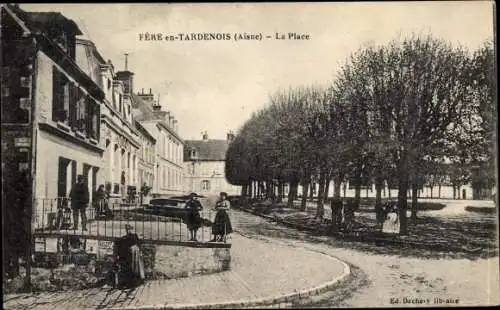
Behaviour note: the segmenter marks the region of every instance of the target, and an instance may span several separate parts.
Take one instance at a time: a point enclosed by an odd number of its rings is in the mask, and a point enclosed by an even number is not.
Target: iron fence
[[[125,235],[127,225],[131,225],[141,241],[148,243],[195,246],[191,243],[213,247],[228,247],[220,244],[227,244],[226,238],[220,242],[213,242],[212,227],[216,211],[212,209],[204,209],[200,211],[201,225],[197,232],[197,241],[192,241],[186,222],[186,210],[182,202],[175,205],[143,205],[136,203],[113,202],[106,200],[91,204],[85,208],[79,210],[72,208],[71,201],[64,197],[36,198],[35,202],[32,227],[35,237],[55,237],[59,238],[73,236],[108,241],[112,241]]]

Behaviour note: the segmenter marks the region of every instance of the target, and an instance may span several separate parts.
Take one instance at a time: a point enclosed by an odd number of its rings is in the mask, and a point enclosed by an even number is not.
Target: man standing
[[[83,175],[78,175],[77,182],[71,190],[70,195],[71,203],[71,207],[73,212],[74,226],[74,230],[78,230],[78,214],[81,213],[82,223],[82,227],[85,232],[87,230],[86,225],[87,220],[86,215],[86,208],[89,202],[89,192],[87,186],[84,181]]]

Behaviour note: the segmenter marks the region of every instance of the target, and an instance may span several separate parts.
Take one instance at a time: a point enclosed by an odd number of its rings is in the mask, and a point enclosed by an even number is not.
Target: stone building
[[[2,6],[2,52],[3,60],[2,75],[2,151],[12,154],[12,157],[2,157],[2,172],[7,173],[17,170],[28,170],[32,181],[29,194],[34,196],[34,207],[37,213],[43,207],[53,207],[54,198],[67,196],[78,175],[83,175],[86,179],[91,195],[104,172],[101,159],[104,149],[101,140],[100,120],[101,114],[101,102],[106,97],[102,90],[76,63],[76,36],[81,35],[81,31],[76,24],[59,13],[49,12],[25,12],[16,5]]]
[[[153,173],[155,175],[152,192],[153,196],[161,196],[178,195],[183,193],[183,171],[182,158],[184,143],[178,134],[178,129],[177,120],[167,111],[163,111],[158,99],[156,101],[150,88],[149,93],[145,93],[144,90],[133,95],[133,109],[134,117],[140,124],[144,128],[153,136],[156,141],[155,148],[155,165]]]
[[[225,161],[226,153],[230,143],[234,137],[233,133],[228,133],[226,140],[209,139],[206,132],[202,136],[203,140],[185,140],[186,144],[184,150],[184,187],[189,191],[204,194],[216,194],[222,191],[226,192],[231,195],[240,195],[240,187],[229,184],[225,177]]]
[[[141,148],[139,156],[138,171],[138,184],[141,186],[145,184],[152,189],[154,187],[155,179],[155,174],[154,174],[156,163],[156,155],[155,150],[156,140],[152,134],[137,121],[133,121],[136,127],[140,134],[141,144]]]
[[[130,190],[138,190],[139,185],[138,172],[138,165],[141,148],[140,134],[134,124],[132,116],[132,98],[130,91],[133,74],[126,69],[117,73],[111,61],[105,61],[91,41],[82,39],[76,39],[76,60],[79,65],[93,80],[101,89],[105,95],[102,101],[101,108],[100,132],[102,138],[99,145],[105,150],[102,159],[102,166],[103,172],[98,182],[106,187],[114,198],[125,198]]]

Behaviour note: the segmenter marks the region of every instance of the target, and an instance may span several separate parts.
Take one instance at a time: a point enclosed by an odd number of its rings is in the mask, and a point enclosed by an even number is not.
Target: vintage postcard
[[[497,94],[495,6],[493,1],[392,2],[105,4],[1,4],[1,97],[3,309],[125,309],[453,307],[499,305]]]

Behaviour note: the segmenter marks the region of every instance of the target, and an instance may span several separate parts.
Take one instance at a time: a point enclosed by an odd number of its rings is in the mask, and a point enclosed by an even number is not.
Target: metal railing
[[[200,210],[201,224],[197,232],[197,242],[190,240],[191,236],[186,223],[186,211],[182,202],[175,205],[141,205],[137,203],[113,203],[106,200],[91,204],[82,210],[73,209],[69,199],[62,197],[55,198],[37,198],[35,203],[32,226],[35,237],[56,237],[75,236],[100,240],[112,241],[126,235],[126,225],[131,225],[141,241],[156,244],[217,247],[230,247],[225,238],[220,242],[213,242],[212,228],[216,211],[209,209]],[[227,226],[223,223],[225,233]],[[229,216],[231,211],[226,211]],[[82,213],[84,220],[82,224]],[[74,220],[78,221],[76,226]]]

